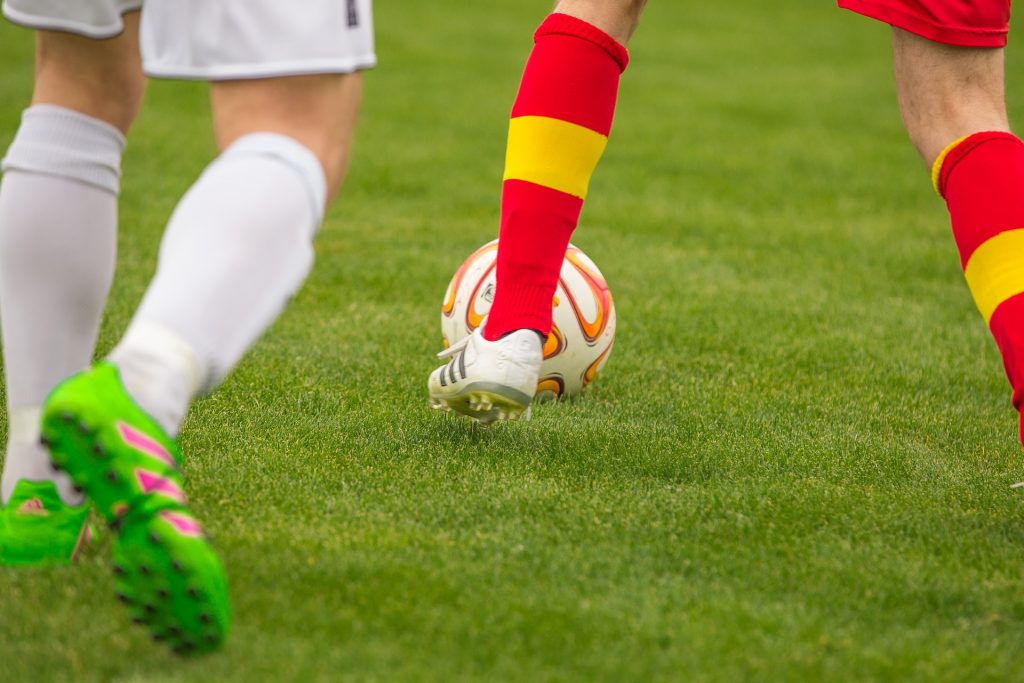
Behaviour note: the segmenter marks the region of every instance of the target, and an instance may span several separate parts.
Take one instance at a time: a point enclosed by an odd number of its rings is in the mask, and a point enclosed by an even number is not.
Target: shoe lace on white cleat
[[[451,358],[468,346],[471,336],[467,336],[465,337],[449,347],[437,353],[436,356],[439,359]]]

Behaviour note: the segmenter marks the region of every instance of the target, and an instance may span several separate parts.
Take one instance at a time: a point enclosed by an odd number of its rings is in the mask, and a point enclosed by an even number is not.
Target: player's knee
[[[909,98],[901,97],[901,112],[908,135],[926,165],[931,164],[941,151],[954,140],[977,132],[989,130],[1010,130],[1003,100],[999,97],[992,97],[987,93],[961,91],[944,93],[937,86],[929,96]]]
[[[137,54],[122,48],[114,49],[100,41],[64,34],[41,32],[37,52],[36,80],[32,103],[61,106],[101,120],[126,133],[137,114],[144,94],[146,83]]]
[[[291,138],[309,150],[320,163],[326,182],[328,201],[339,188],[346,171],[354,126],[361,98],[361,77],[357,74],[330,74],[326,75],[271,79],[255,82],[240,81],[215,83],[211,91],[217,136],[223,150],[245,135],[258,132],[276,133]]]
[[[1009,130],[1003,91],[1004,75],[1003,51],[997,49],[955,47],[937,43],[900,29],[894,29],[893,38],[894,69],[901,113],[909,135],[926,164],[930,164],[946,145],[958,138],[983,130]]]
[[[601,12],[624,18],[639,18],[647,4],[647,0],[560,0],[556,9],[563,10],[574,5],[586,8],[594,12]]]
[[[630,37],[638,27],[642,13],[647,3],[647,0],[616,0],[620,17],[623,22],[629,27],[628,30]]]
[[[560,0],[556,7],[556,11],[566,13],[593,24],[623,43],[627,42],[637,27],[648,0]]]
[[[648,0],[621,0],[625,6],[625,10],[630,17],[632,17],[635,22],[638,22],[647,4]]]

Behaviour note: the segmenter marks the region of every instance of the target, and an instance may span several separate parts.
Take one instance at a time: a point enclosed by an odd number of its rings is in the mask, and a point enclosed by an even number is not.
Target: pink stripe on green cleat
[[[183,654],[213,650],[223,642],[230,625],[230,606],[226,579],[220,559],[187,506],[180,469],[182,458],[177,443],[127,395],[115,365],[104,361],[88,371],[68,379],[54,390],[43,407],[42,435],[56,465],[65,470],[117,532],[113,550],[118,598],[129,608],[133,622],[148,626],[154,640],[165,642],[173,651]]]

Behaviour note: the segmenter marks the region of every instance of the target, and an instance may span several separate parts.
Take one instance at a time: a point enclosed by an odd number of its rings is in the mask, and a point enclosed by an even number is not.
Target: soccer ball
[[[616,317],[611,293],[600,271],[590,258],[575,246],[569,245],[561,269],[559,281],[553,301],[553,326],[545,344],[536,397],[543,400],[577,395],[597,376],[610,355],[615,335]],[[441,325],[445,348],[459,341],[481,325],[493,302],[496,279],[496,262],[498,242],[494,240],[482,246],[469,256],[456,272],[448,286],[442,306]]]

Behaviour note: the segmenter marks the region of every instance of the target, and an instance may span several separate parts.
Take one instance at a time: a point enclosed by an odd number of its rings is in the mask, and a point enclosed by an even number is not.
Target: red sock
[[[951,217],[953,231],[969,287],[979,309],[986,321],[1001,353],[1008,378],[1013,389],[1012,403],[1020,412],[1024,399],[1024,143],[1008,132],[984,132],[972,135],[953,143],[936,161],[934,176],[937,190],[946,199]],[[1021,439],[1024,443],[1024,423],[1021,423]]]
[[[496,272],[497,286],[483,336],[492,341],[516,329],[533,329],[547,336],[552,324],[552,303],[564,255],[579,218],[591,176],[606,145],[613,118],[620,75],[629,61],[626,49],[600,29],[568,15],[556,13],[546,19],[535,34],[535,46],[528,61],[511,117],[502,198],[502,211]]]

